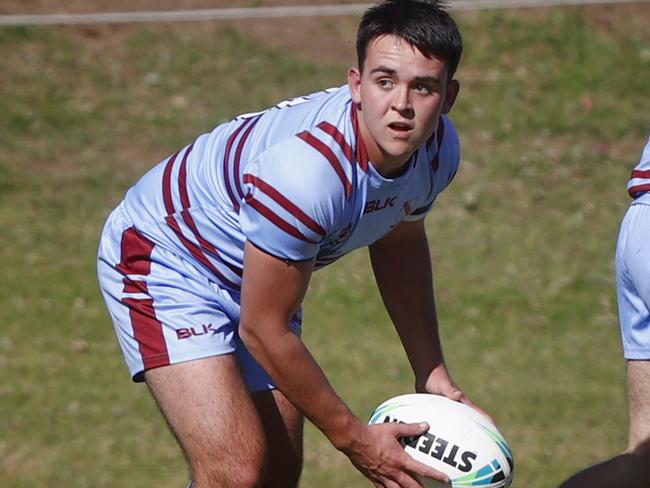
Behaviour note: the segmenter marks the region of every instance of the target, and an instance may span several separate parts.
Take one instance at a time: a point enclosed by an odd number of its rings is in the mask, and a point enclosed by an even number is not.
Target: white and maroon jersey
[[[126,195],[122,207],[139,232],[154,242],[191,261],[213,280],[236,292],[241,284],[244,244],[247,240],[268,253],[284,260],[316,260],[316,269],[328,264],[352,250],[375,242],[402,221],[421,219],[428,212],[437,196],[453,179],[459,165],[459,144],[456,132],[450,120],[442,115],[433,136],[411,156],[404,174],[394,179],[383,178],[369,161],[365,147],[358,133],[356,114],[348,87],[343,86],[283,102],[263,112],[243,115],[200,136],[192,143],[150,170]]]
[[[632,171],[631,177],[627,184],[628,193],[632,198],[636,198],[643,193],[650,191],[650,136],[643,151],[639,162]]]

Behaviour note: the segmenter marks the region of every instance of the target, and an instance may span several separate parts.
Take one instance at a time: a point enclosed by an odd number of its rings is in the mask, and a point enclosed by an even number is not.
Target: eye
[[[415,91],[419,93],[425,94],[429,94],[433,91],[430,86],[427,85],[423,83],[417,83],[414,87]]]
[[[384,78],[378,80],[377,83],[380,88],[387,89],[394,87],[394,82],[390,79]]]

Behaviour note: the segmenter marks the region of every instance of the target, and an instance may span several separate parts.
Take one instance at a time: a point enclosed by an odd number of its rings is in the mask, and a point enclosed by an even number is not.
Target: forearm
[[[443,360],[438,331],[438,324],[434,297],[432,273],[428,245],[421,223],[407,224],[412,227],[406,230],[398,229],[396,234],[376,243],[369,248],[374,272],[384,304],[395,326],[418,382],[424,381],[433,368],[440,364]]]
[[[344,451],[349,447],[362,424],[353,414],[332,388],[325,375],[304,344],[297,335],[289,331],[280,335],[261,338],[251,331],[255,329],[244,327],[242,338],[252,354],[271,376],[282,393],[313,423],[319,428],[335,447]]]
[[[359,422],[335,393],[318,365],[298,336],[291,331],[288,324],[301,304],[307,289],[314,261],[293,262],[282,261],[247,243],[245,249],[245,258],[239,331],[240,337],[256,360],[262,365],[286,397],[330,439],[335,446],[343,450],[354,428]]]

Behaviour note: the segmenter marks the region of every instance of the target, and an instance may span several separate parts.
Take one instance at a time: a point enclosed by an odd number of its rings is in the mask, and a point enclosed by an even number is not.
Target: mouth
[[[412,132],[413,128],[410,124],[399,122],[393,122],[388,124],[388,128],[395,134],[402,137],[408,136]]]

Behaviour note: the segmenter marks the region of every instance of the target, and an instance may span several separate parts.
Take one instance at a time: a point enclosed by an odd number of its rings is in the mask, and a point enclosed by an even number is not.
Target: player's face
[[[375,39],[368,45],[366,58],[361,72],[355,68],[348,70],[348,80],[354,102],[360,105],[359,129],[372,163],[385,177],[397,174],[416,149],[430,137],[436,127],[439,115],[450,110],[460,88],[455,80],[448,81],[446,64],[439,58],[427,58],[416,48],[397,36],[386,35]]]

